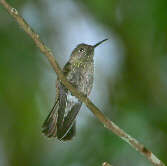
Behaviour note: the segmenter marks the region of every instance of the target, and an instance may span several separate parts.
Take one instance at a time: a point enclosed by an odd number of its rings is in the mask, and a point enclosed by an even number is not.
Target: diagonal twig
[[[61,81],[71,92],[71,93],[84,103],[99,120],[103,125],[126,142],[128,143],[135,149],[145,156],[153,165],[158,166],[165,166],[165,164],[161,161],[150,151],[142,144],[138,142],[135,138],[132,137],[120,128],[113,122],[108,119],[90,100],[81,93],[76,90],[67,80],[64,76],[61,70],[61,69],[53,55],[52,51],[42,42],[38,34],[33,31],[33,30],[19,14],[17,10],[11,6],[4,0],[0,0],[1,5],[5,8],[8,12],[16,21],[20,26],[27,34],[30,38],[31,37],[36,45],[40,50],[48,59],[51,65],[56,73],[58,77]]]

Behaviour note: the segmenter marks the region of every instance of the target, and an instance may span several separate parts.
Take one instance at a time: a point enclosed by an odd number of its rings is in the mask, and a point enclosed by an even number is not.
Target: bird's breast
[[[89,95],[93,85],[93,79],[94,71],[94,67],[93,63],[89,64],[86,64],[78,66],[80,67],[76,66],[72,68],[74,69],[71,71],[67,77],[67,78],[74,86],[76,88],[81,92],[85,94],[85,95]]]

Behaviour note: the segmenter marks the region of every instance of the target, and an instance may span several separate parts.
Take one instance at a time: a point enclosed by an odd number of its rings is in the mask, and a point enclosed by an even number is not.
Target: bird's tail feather
[[[44,122],[42,126],[43,130],[42,131],[46,136],[51,137],[56,137],[57,133],[57,127],[56,123],[57,125],[58,110],[59,105],[58,100],[57,100],[49,114]]]
[[[74,135],[75,137],[76,129],[76,123],[75,119],[81,107],[82,103],[80,102],[74,105],[70,111],[68,112],[67,116],[64,117],[65,109],[65,104],[60,102],[61,101],[57,100],[51,111],[48,116],[44,122],[42,127],[43,129],[42,131],[46,136],[51,137],[56,137],[60,140],[67,141],[67,140],[71,140]]]
[[[64,119],[63,127],[62,129],[63,133],[63,137],[60,139],[65,140],[66,140],[66,136],[69,137],[70,137],[70,132],[71,134],[71,139],[73,134],[74,136],[75,134],[75,120],[78,113],[81,107],[82,103],[80,102],[76,104],[72,107],[72,108],[68,113],[66,117]]]

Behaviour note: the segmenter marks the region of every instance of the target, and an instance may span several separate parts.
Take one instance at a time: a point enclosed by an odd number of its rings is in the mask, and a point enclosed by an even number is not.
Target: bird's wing
[[[67,114],[64,118],[63,124],[61,132],[61,137],[58,138],[61,140],[70,140],[75,134],[76,128],[76,124],[75,120],[78,113],[81,107],[82,103],[78,100],[75,105],[74,104],[70,111],[69,109]],[[75,74],[71,75],[72,67],[71,65],[68,61],[64,67],[63,71],[66,77],[71,84],[76,88],[77,88],[77,87],[75,80],[74,82],[75,78],[73,78]],[[71,93],[69,93],[67,94],[72,96]],[[67,99],[68,101],[68,96]]]
[[[66,92],[67,90],[61,82],[57,79],[56,86],[56,101],[52,109],[44,122],[42,126],[43,130],[42,131],[46,136],[51,137],[58,137],[56,136],[61,135],[61,130],[63,123],[64,116],[66,104]],[[64,74],[67,75],[69,71],[70,64],[68,63],[67,63],[64,68],[63,71]]]

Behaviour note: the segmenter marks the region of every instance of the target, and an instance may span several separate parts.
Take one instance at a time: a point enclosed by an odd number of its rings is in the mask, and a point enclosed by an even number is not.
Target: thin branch
[[[158,166],[165,166],[165,164],[161,161],[150,151],[143,145],[140,143],[134,138],[129,135],[121,129],[113,122],[108,119],[90,100],[81,93],[76,90],[67,80],[64,76],[62,71],[61,70],[61,69],[54,57],[52,52],[41,40],[38,34],[33,31],[32,29],[26,22],[19,14],[17,10],[9,5],[5,0],[0,0],[0,2],[3,6],[8,12],[16,21],[20,26],[33,40],[36,45],[40,50],[48,59],[53,68],[56,73],[58,77],[61,81],[71,92],[74,95],[81,101],[86,104],[86,105],[91,111],[99,120],[104,126],[105,127],[112,131],[115,134],[128,143],[135,149],[145,156],[153,165]]]
[[[102,166],[113,166],[109,164],[110,163],[104,162],[103,161]]]

